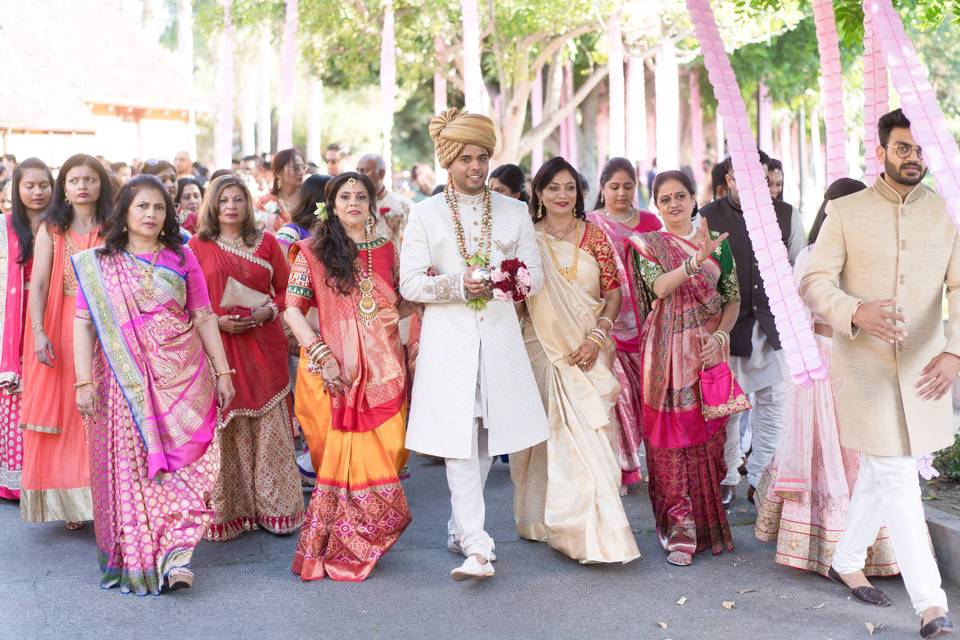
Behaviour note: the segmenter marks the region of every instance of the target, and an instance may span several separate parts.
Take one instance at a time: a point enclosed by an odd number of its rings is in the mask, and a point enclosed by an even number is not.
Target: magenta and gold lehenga
[[[206,286],[196,258],[186,249],[183,260],[170,249],[161,250],[149,281],[144,280],[143,270],[153,256],[134,256],[124,251],[105,256],[92,249],[73,256],[78,283],[77,318],[93,321],[98,339],[92,368],[98,406],[87,421],[96,537],[104,589],[119,585],[123,592],[158,594],[171,570],[188,567],[194,550],[213,520],[210,498],[219,465],[218,448],[211,445],[218,425],[214,378],[194,321],[211,313]]]

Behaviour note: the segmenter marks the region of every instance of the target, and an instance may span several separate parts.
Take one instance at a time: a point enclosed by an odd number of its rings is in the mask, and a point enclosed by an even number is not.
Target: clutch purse
[[[255,290],[243,284],[232,277],[228,277],[227,283],[220,301],[219,306],[224,309],[229,309],[239,307],[253,309],[265,306],[272,302],[272,298],[269,294]]]
[[[700,372],[701,407],[705,420],[712,421],[723,418],[751,409],[751,404],[736,379],[728,364],[724,361]]]

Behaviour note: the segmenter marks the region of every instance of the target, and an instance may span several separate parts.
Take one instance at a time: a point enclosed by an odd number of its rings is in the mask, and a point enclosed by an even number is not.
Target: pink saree
[[[603,230],[614,249],[619,279],[622,284],[621,289],[622,302],[621,309],[611,332],[616,348],[616,357],[613,363],[613,372],[621,386],[621,392],[617,399],[616,411],[619,424],[617,456],[621,469],[621,486],[642,482],[640,451],[643,444],[641,379],[642,373],[638,316],[645,317],[649,303],[641,291],[639,301],[625,266],[630,236],[639,233],[659,230],[662,225],[654,214],[644,211],[638,212],[638,224],[630,227],[609,218],[600,211],[595,211],[586,215],[588,220]],[[644,309],[638,314],[638,306]]]
[[[210,313],[206,290],[195,258],[188,250],[183,266],[174,252],[164,249],[158,257],[150,288],[144,286],[140,264],[149,264],[150,256],[134,256],[125,252],[104,256],[91,249],[73,257],[78,282],[77,317],[93,321],[98,337],[93,374],[98,400],[97,412],[87,420],[96,536],[104,589],[119,585],[123,592],[158,594],[170,570],[189,565],[193,550],[214,518],[208,502],[219,465],[218,448],[210,446],[218,420],[213,377],[192,318]]]
[[[6,215],[0,223],[0,288],[4,292],[0,299],[0,317],[3,323],[0,339],[0,499],[19,500],[22,463],[23,437],[19,425],[20,420],[23,331],[27,298],[25,290],[26,266],[18,263],[21,250],[19,239],[12,226],[12,215]]]

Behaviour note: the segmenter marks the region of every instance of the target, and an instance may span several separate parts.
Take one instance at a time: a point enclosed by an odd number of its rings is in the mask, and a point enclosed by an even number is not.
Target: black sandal
[[[953,624],[947,616],[943,616],[934,619],[922,626],[919,633],[923,639],[940,637],[950,634],[954,631]]]
[[[875,606],[886,607],[891,606],[892,602],[882,590],[871,586],[850,588],[843,580],[839,573],[831,566],[828,572],[828,578],[848,588],[851,592],[854,598],[868,604]]]

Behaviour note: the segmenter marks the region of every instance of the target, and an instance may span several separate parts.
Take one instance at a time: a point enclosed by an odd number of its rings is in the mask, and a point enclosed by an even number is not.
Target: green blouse
[[[718,247],[713,255],[718,260],[721,271],[717,286],[723,304],[733,301],[740,301],[739,284],[736,271],[734,258],[729,243],[725,239]],[[661,265],[642,256],[634,250],[633,254],[637,270],[646,285],[651,297],[655,299],[654,283],[658,277],[664,275],[665,271]],[[711,231],[711,236],[714,240],[719,237],[719,233]]]

